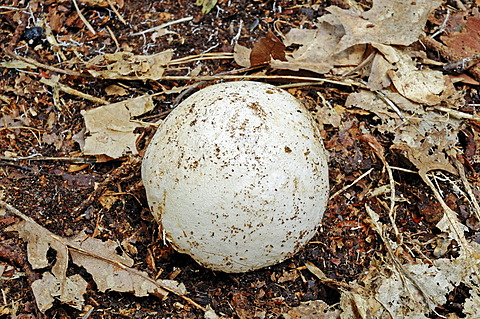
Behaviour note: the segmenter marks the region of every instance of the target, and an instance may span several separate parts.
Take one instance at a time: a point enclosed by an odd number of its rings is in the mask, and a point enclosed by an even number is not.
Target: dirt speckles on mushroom
[[[308,113],[292,95],[271,85],[254,82],[234,82],[210,86],[194,94],[174,109],[158,130],[147,150],[142,167],[142,174],[149,202],[154,216],[164,230],[166,237],[177,250],[188,254],[205,267],[226,272],[244,272],[275,264],[292,256],[314,235],[322,218],[328,197],[328,179],[326,155],[316,127]]]

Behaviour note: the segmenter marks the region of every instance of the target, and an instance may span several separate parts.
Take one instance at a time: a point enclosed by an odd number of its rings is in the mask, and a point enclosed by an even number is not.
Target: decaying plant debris
[[[145,318],[149,317],[208,318],[478,318],[480,306],[479,274],[480,212],[479,199],[480,133],[478,109],[479,51],[477,36],[480,18],[478,5],[461,1],[314,1],[304,5],[293,1],[262,2],[210,1],[86,1],[58,2],[39,0],[1,3],[0,120],[0,287],[2,294],[0,316],[30,318]],[[175,105],[198,88],[217,82],[246,79],[264,81],[283,87],[307,105],[318,122],[330,156],[331,197],[322,229],[301,253],[282,264],[246,274],[225,275],[203,269],[188,258],[174,252],[162,238],[148,211],[139,172],[140,159],[156,127]]]

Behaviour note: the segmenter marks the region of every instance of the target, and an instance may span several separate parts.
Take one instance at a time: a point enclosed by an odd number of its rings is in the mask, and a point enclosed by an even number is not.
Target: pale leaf
[[[112,158],[120,158],[128,153],[137,154],[136,143],[138,135],[133,131],[138,127],[143,127],[144,125],[138,122],[132,121],[133,118],[154,109],[153,101],[151,96],[142,96],[142,97],[112,104],[105,105],[91,110],[81,112],[85,120],[86,132],[85,144],[82,149],[85,155],[106,155]]]
[[[234,47],[234,56],[235,62],[239,65],[243,67],[247,67],[247,68],[251,66],[250,61],[250,59],[251,49],[248,48],[237,43],[236,43]]]
[[[51,271],[45,271],[42,278],[34,282],[32,286],[39,308],[43,311],[48,310],[52,305],[55,299],[81,310],[83,303],[83,295],[86,291],[87,283],[79,274],[67,277],[66,273],[70,254],[74,263],[85,268],[91,275],[101,291],[108,290],[133,293],[137,296],[144,296],[151,294],[164,299],[170,291],[180,295],[187,294],[184,285],[172,280],[153,280],[147,273],[128,267],[133,265],[133,260],[127,256],[118,254],[117,249],[121,248],[114,242],[110,240],[105,241],[87,237],[83,232],[73,238],[63,238],[52,233],[38,224],[34,220],[20,212],[6,203],[0,202],[2,210],[6,208],[24,220],[9,228],[18,232],[21,237],[27,242],[28,260],[34,269],[48,268],[47,252],[50,248],[56,251],[56,258]]]
[[[426,69],[420,70],[417,68],[415,63],[406,51],[394,48],[390,46],[375,44],[374,47],[378,49],[383,55],[386,61],[382,62],[382,69],[378,70],[373,75],[372,82],[386,81],[380,79],[388,75],[393,84],[400,94],[414,102],[422,104],[432,105],[436,105],[443,101],[447,100],[455,93],[455,89],[449,77],[438,71]],[[390,66],[385,62],[389,62]]]
[[[348,48],[358,44],[368,44],[375,43],[407,46],[416,41],[421,34],[426,23],[428,15],[442,3],[440,1],[430,0],[409,1],[387,0],[374,0],[371,10],[362,13],[350,10],[344,10],[338,7],[333,6],[327,8],[338,20],[345,30],[345,34],[336,48],[335,52],[341,52]]]
[[[133,53],[125,52],[119,52],[111,54],[107,54],[96,56],[87,63],[91,69],[87,70],[92,76],[107,79],[147,80],[158,80],[164,75],[165,67],[171,60],[173,55],[173,50],[167,50],[165,51],[151,55],[134,55]]]
[[[298,306],[292,308],[286,313],[282,314],[282,317],[286,319],[306,319],[310,318],[327,319],[336,319],[340,318],[340,310],[332,310],[328,304],[321,300],[313,300],[311,301],[303,302]]]
[[[284,40],[285,46],[296,45],[300,45],[300,48],[286,56],[287,61],[272,60],[270,64],[271,68],[284,69],[288,69],[296,71],[301,69],[319,73],[327,73],[335,66],[341,66],[356,65],[360,63],[363,57],[365,50],[365,45],[357,46],[336,54],[335,50],[341,38],[344,34],[343,27],[336,22],[330,14],[321,18],[316,25],[318,29],[301,29],[293,28],[287,34]]]

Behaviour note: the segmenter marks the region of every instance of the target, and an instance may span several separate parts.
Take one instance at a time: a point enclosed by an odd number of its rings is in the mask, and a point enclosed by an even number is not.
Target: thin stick
[[[357,183],[362,179],[368,175],[373,171],[373,167],[353,181],[351,184],[345,186],[341,189],[335,193],[331,196],[330,196],[329,200],[331,200],[333,199],[349,188],[353,186]]]
[[[193,20],[193,17],[191,16],[189,17],[187,17],[172,21],[167,22],[155,27],[142,31],[131,34],[133,36],[139,35],[143,35],[143,34],[156,31],[167,27],[172,25]]]
[[[346,77],[352,74],[362,68],[370,62],[372,61],[375,56],[376,52],[372,52],[368,57],[359,64],[353,69],[341,75],[342,78]]]
[[[20,56],[14,53],[11,49],[7,48],[3,48],[5,53],[13,58],[30,64],[37,67],[54,72],[73,76],[77,76],[90,77],[89,75],[74,71],[61,69],[47,65],[30,58]]]
[[[480,116],[467,113],[456,110],[449,108],[441,106],[435,106],[434,108],[439,111],[447,113],[453,116],[454,117],[461,119],[467,119],[476,121],[480,121]]]
[[[399,167],[391,166],[390,167],[392,170],[396,170],[405,172],[409,173],[418,174],[418,172],[416,171],[411,170]]]
[[[447,8],[447,13],[445,18],[443,22],[436,32],[429,37],[434,38],[439,34],[445,31],[445,28],[448,21],[450,17],[450,13],[451,13],[449,8]]]
[[[392,102],[382,90],[378,90],[373,92],[377,93],[380,98],[397,113],[402,121],[405,122],[406,120],[405,116],[402,113],[398,107]]]
[[[294,83],[282,85],[277,86],[280,88],[286,89],[289,88],[303,87],[308,86],[323,85],[324,83],[323,81],[320,81],[316,82],[308,82]]]
[[[83,15],[80,10],[76,1],[77,0],[72,0],[78,14],[81,20],[89,30],[89,31],[95,35],[96,33],[96,32],[90,24]]]
[[[125,20],[118,11],[115,6],[111,0],[107,0],[108,3],[110,7],[114,12],[117,16],[120,21],[125,25],[127,25],[127,22]]]
[[[470,199],[470,201],[474,208],[474,212],[478,220],[480,220],[480,207],[479,203],[474,194],[471,186],[467,179],[463,165],[460,162],[455,155],[456,154],[451,154],[451,156],[458,171],[463,184],[466,191]]]
[[[208,53],[192,56],[190,56],[173,60],[172,60],[165,65],[169,65],[167,66],[179,64],[189,63],[197,61],[209,60],[228,59],[233,59],[233,53],[223,52],[214,52],[210,53],[206,52]]]
[[[322,81],[328,83],[344,86],[350,87],[355,86],[362,88],[366,88],[365,84],[348,79],[344,81],[333,80],[329,79],[313,77],[296,76],[286,75],[267,75],[259,74],[257,75],[222,75],[200,76],[193,77],[189,76],[163,76],[157,79],[159,81],[166,80],[164,81],[175,80],[199,81],[222,80],[220,79],[229,80],[252,79],[277,79],[292,80],[315,81]],[[138,78],[134,76],[123,76],[116,79],[131,80],[138,80]]]
[[[16,157],[0,156],[0,160],[16,162],[21,161],[59,161],[64,162],[79,163],[83,164],[88,163],[94,163],[96,162],[96,158],[88,157],[84,158],[80,157],[45,157],[41,156],[27,157]]]
[[[74,95],[84,99],[87,100],[100,104],[110,104],[110,102],[97,97],[92,96],[86,93],[76,90],[65,85],[59,82],[44,78],[41,78],[40,81],[41,83],[45,84],[54,88],[57,88],[62,91],[68,94]]]
[[[109,26],[106,26],[107,29],[116,46],[118,52],[120,50],[120,46],[118,41],[116,37],[115,36],[115,35]]]

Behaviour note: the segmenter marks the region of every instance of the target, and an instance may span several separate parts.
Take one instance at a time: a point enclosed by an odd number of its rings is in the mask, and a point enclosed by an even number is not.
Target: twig
[[[79,163],[83,164],[92,163],[96,163],[96,159],[94,158],[70,157],[45,157],[41,156],[27,157],[16,157],[0,156],[0,160],[13,162],[24,161],[56,161],[74,163]]]
[[[380,98],[381,99],[397,113],[402,121],[405,122],[407,121],[406,118],[400,110],[387,96],[382,90],[376,90],[378,91],[374,91]]]
[[[6,54],[13,58],[30,64],[43,69],[58,73],[63,74],[74,76],[77,76],[90,77],[89,75],[74,71],[61,69],[47,65],[30,58],[20,56],[14,53],[10,48],[6,48],[4,47],[3,49]]]
[[[445,18],[443,22],[435,33],[430,36],[432,39],[436,37],[436,36],[444,31],[447,23],[450,17],[450,14],[451,12],[449,8],[447,8],[447,13]]]
[[[289,80],[312,81],[322,81],[327,83],[350,87],[355,86],[362,88],[366,88],[366,86],[359,82],[348,79],[342,81],[316,77],[293,76],[291,75],[269,75],[259,74],[257,75],[222,75],[200,76],[193,77],[191,76],[163,76],[157,79],[159,81],[181,80],[192,81],[196,81],[225,80],[243,80],[247,79],[251,80],[258,79],[278,79]],[[134,76],[123,76],[116,79],[131,80],[138,80],[138,78]]]
[[[480,220],[480,207],[479,203],[474,194],[471,186],[467,179],[465,172],[464,167],[457,157],[456,154],[452,153],[454,154],[449,154],[453,159],[455,166],[457,169],[465,189],[469,197],[469,201],[470,201],[474,208],[474,212],[478,220]]]
[[[106,26],[107,29],[116,46],[118,52],[119,50],[120,52],[120,46],[118,41],[115,35],[109,26]]]
[[[376,52],[375,51],[371,53],[369,53],[371,54],[353,69],[345,73],[340,76],[342,78],[344,78],[352,74],[362,68],[370,62],[372,61],[375,56]]]
[[[32,171],[33,169],[29,167],[24,166],[10,163],[6,161],[2,161],[4,160],[0,158],[0,167],[1,165],[10,166],[15,168],[22,169],[28,171]]]
[[[204,80],[190,85],[190,86],[181,92],[174,101],[172,107],[173,108],[174,108],[183,100],[185,96],[191,92],[196,88],[201,85],[205,84],[208,80]],[[220,76],[242,73],[255,69],[257,67],[251,67],[249,68],[245,68],[234,70],[229,71],[218,74]]]
[[[131,34],[133,36],[139,35],[143,35],[143,34],[156,31],[167,27],[172,25],[193,20],[193,17],[186,17],[176,20],[167,22],[155,27],[142,31],[141,31]]]
[[[441,106],[435,106],[434,108],[439,111],[447,113],[450,115],[451,115],[456,118],[463,119],[467,119],[476,121],[480,121],[480,116],[467,113],[453,109]]]
[[[357,183],[362,179],[368,175],[373,171],[373,168],[371,168],[356,179],[350,184],[345,186],[332,195],[330,196],[329,200],[331,200],[333,199],[349,188],[353,186]]]
[[[116,8],[114,4],[111,0],[107,0],[108,3],[110,7],[114,12],[117,16],[120,21],[125,25],[127,25],[127,23],[123,17],[121,15]]]
[[[81,11],[79,8],[76,0],[72,0],[75,7],[78,15],[81,20],[89,30],[89,31],[95,35],[96,33],[96,31],[94,29],[86,19],[81,12]]]
[[[389,238],[385,236],[382,225],[378,220],[378,215],[366,204],[365,206],[367,214],[369,215],[374,231],[379,235],[381,239],[384,244],[388,254],[400,277],[405,287],[409,292],[415,301],[414,294],[410,290],[407,284],[407,279],[420,293],[430,309],[435,309],[428,295],[425,291],[417,281],[403,266],[398,260],[395,254]]]
[[[283,89],[301,87],[310,86],[323,85],[324,83],[323,81],[320,81],[316,82],[308,82],[292,83],[283,85],[279,85],[278,87]]]
[[[402,242],[402,238],[398,229],[396,225],[396,215],[395,204],[396,200],[395,189],[395,181],[393,176],[393,172],[386,159],[384,155],[383,149],[379,143],[376,138],[369,134],[365,134],[360,137],[372,148],[374,152],[382,162],[387,172],[389,178],[390,190],[390,195],[389,218],[395,233],[396,239]]]
[[[418,171],[415,171],[399,167],[391,166],[389,167],[393,170],[396,170],[405,172],[414,174],[418,174]]]
[[[168,66],[186,63],[190,63],[192,62],[206,60],[227,59],[232,59],[233,57],[233,53],[225,52],[208,52],[200,54],[184,57],[172,60],[166,64]]]
[[[69,94],[77,96],[86,100],[93,101],[91,102],[102,104],[110,104],[110,102],[100,98],[92,96],[86,93],[76,90],[65,85],[59,82],[44,78],[41,78],[40,81],[41,83],[45,84],[54,88],[57,88],[66,93]]]
[[[460,60],[466,57],[461,55],[452,49],[435,40],[430,37],[424,35],[420,35],[419,39],[423,44],[433,51],[437,51],[442,58],[450,62]],[[475,79],[475,80],[480,81],[480,65],[478,64],[470,68],[468,71]]]

